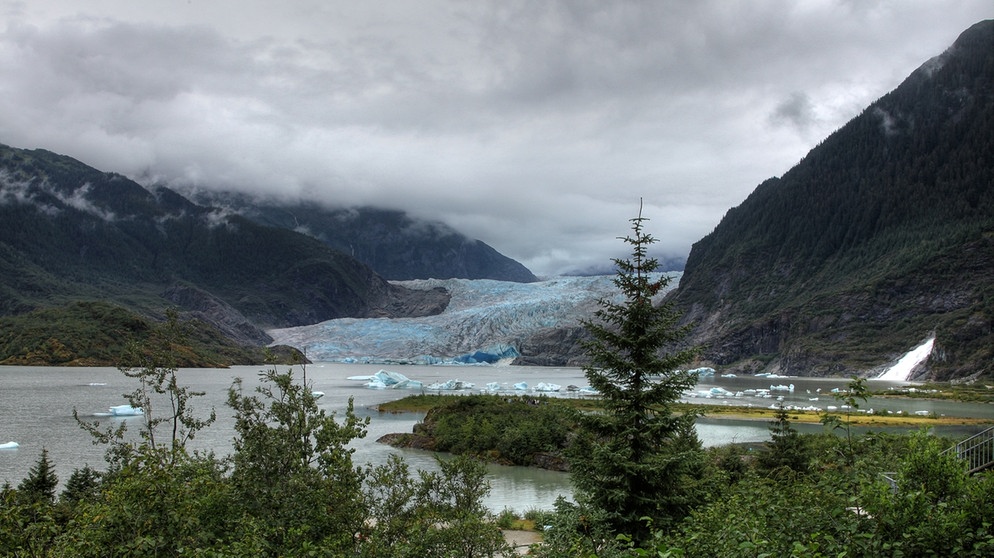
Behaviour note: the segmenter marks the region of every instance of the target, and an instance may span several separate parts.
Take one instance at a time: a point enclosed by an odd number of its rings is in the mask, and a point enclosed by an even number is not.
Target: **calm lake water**
[[[136,383],[113,368],[24,367],[0,366],[0,442],[15,441],[21,445],[17,450],[0,450],[0,482],[20,483],[45,447],[61,480],[65,481],[73,470],[86,464],[103,469],[105,447],[92,445],[90,436],[79,428],[72,416],[75,408],[82,418],[108,424],[133,420],[135,431],[140,425],[140,418],[99,417],[111,406],[126,403],[122,394],[132,391]],[[401,454],[413,469],[435,469],[435,455],[418,450],[398,450],[375,442],[383,433],[408,432],[423,416],[415,413],[389,414],[376,412],[375,405],[418,392],[410,390],[373,390],[347,377],[370,375],[383,368],[429,384],[454,379],[475,383],[477,391],[490,381],[508,385],[523,381],[534,387],[539,382],[583,386],[587,384],[581,369],[569,368],[498,366],[397,366],[319,363],[306,366],[307,379],[314,389],[325,393],[318,404],[328,412],[342,411],[353,397],[357,414],[371,419],[366,438],[354,442],[356,463],[382,463],[390,453]],[[194,409],[203,417],[213,408],[219,419],[190,444],[195,449],[210,449],[222,456],[230,452],[233,435],[233,417],[225,402],[233,378],[243,378],[246,388],[254,387],[262,366],[244,366],[227,369],[184,369],[179,372],[180,382],[206,394],[194,400]],[[569,480],[566,474],[521,467],[490,466],[491,491],[487,504],[495,512],[507,507],[522,512],[532,508],[549,509],[558,496],[570,496]],[[794,392],[773,392],[784,397],[783,404],[801,406],[838,405],[828,392],[834,388],[845,388],[847,379],[773,379],[749,377],[727,378],[718,377],[702,382],[696,389],[705,392],[716,386],[733,392],[794,383]],[[705,445],[763,441],[769,438],[767,422],[703,419],[698,422],[698,433]],[[922,411],[953,416],[994,416],[994,405],[900,400],[871,400],[861,407],[910,413]],[[687,399],[693,402],[769,407],[776,400],[747,396],[718,399]],[[944,429],[941,433],[964,437],[982,429],[974,427]],[[799,430],[820,430],[821,425],[797,425]],[[898,384],[871,382],[871,390]]]

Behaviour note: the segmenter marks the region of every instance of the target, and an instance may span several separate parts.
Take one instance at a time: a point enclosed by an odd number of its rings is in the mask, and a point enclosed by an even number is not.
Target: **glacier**
[[[512,359],[519,355],[517,348],[523,340],[542,329],[575,326],[585,319],[591,319],[601,300],[622,301],[613,275],[584,277],[558,277],[534,283],[518,283],[492,280],[434,279],[393,282],[410,288],[425,290],[441,287],[449,291],[452,299],[445,311],[438,315],[418,318],[342,318],[305,326],[268,330],[275,344],[291,345],[304,351],[309,360],[324,362],[353,362],[381,364],[491,364]],[[677,285],[681,272],[669,272],[670,282],[660,297]]]

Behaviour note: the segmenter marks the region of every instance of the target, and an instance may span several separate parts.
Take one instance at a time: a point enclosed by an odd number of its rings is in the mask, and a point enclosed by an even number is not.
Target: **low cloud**
[[[194,2],[108,0],[92,6],[69,1],[0,2],[7,23],[0,30],[0,71],[5,76],[0,103],[0,142],[19,147],[40,147],[67,154],[103,170],[120,172],[147,184],[231,190],[292,200],[307,199],[336,206],[373,205],[436,219],[485,242],[542,275],[606,264],[626,251],[620,241],[643,198],[661,257],[683,256],[763,179],[783,173],[815,144],[948,45],[969,25],[994,13],[987,1],[940,2],[904,5],[768,0],[741,6],[722,1],[629,3],[579,2],[406,2],[364,3],[305,0],[284,6],[257,0]]]

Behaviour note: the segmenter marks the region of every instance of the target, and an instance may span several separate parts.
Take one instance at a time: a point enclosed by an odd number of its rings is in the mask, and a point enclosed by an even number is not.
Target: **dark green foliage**
[[[605,513],[609,526],[620,533],[629,533],[641,541],[647,533],[644,517],[664,527],[681,518],[693,504],[694,478],[702,465],[701,447],[694,428],[694,413],[676,414],[670,409],[683,393],[695,384],[696,377],[677,369],[693,361],[698,349],[678,347],[689,330],[676,326],[679,316],[669,304],[656,304],[654,298],[668,282],[667,276],[656,275],[657,261],[647,256],[647,249],[656,240],[642,230],[645,218],[640,216],[632,220],[633,235],[623,239],[632,249],[631,259],[615,260],[618,270],[615,282],[625,300],[620,303],[603,300],[595,320],[585,324],[593,340],[584,344],[592,364],[584,369],[590,385],[601,394],[604,412],[587,414],[582,417],[582,429],[570,452],[571,478],[580,498]]]
[[[76,302],[59,309],[47,309],[17,316],[0,317],[0,362],[6,364],[29,365],[72,365],[76,364],[89,365],[112,362],[123,354],[129,341],[147,338],[151,328],[149,321],[116,305],[99,302]]]
[[[87,465],[82,468],[74,470],[67,481],[65,487],[60,495],[59,500],[62,505],[72,505],[95,497],[100,485],[102,476],[99,472]]]
[[[805,443],[805,439],[790,424],[788,411],[781,405],[777,410],[774,421],[770,424],[771,441],[768,445],[767,450],[759,454],[758,458],[760,465],[771,471],[783,467],[802,473],[807,471],[810,455]]]
[[[238,502],[237,508],[259,528],[267,553],[278,554],[281,548],[301,548],[306,545],[319,545],[328,549],[343,552],[354,543],[353,536],[360,531],[364,518],[361,489],[364,475],[351,461],[352,449],[346,446],[353,440],[364,436],[367,422],[354,417],[351,402],[341,423],[318,407],[311,389],[303,379],[296,379],[291,370],[283,374],[272,368],[261,375],[261,384],[255,390],[259,397],[243,393],[241,380],[237,380],[229,392],[229,405],[235,410],[235,438],[231,485]]]
[[[779,556],[834,556],[848,548],[856,556],[866,556],[860,549],[866,539],[862,534],[866,518],[848,510],[849,500],[846,490],[838,486],[836,478],[806,481],[804,477],[795,476],[776,480],[752,477],[735,484],[712,503],[693,512],[681,526],[678,532],[664,539],[663,548],[681,548],[688,558]]]
[[[146,447],[106,476],[95,494],[74,504],[71,514],[73,519],[59,537],[56,555],[90,556],[97,557],[112,555],[150,556],[157,555],[177,556],[196,549],[210,549],[236,532],[238,518],[230,513],[233,504],[229,488],[224,481],[224,467],[212,458]]]
[[[151,342],[157,322],[118,305],[106,302],[78,301],[61,306],[38,309],[15,316],[0,316],[0,364],[19,365],[105,366],[121,362],[131,344]],[[265,361],[264,349],[239,344],[224,336],[214,326],[193,318],[184,322],[188,334],[183,343],[174,345],[176,364],[182,367],[221,367],[236,364],[253,364]]]
[[[896,556],[987,556],[994,547],[994,536],[990,532],[994,483],[990,475],[967,477],[959,460],[943,452],[953,441],[936,439],[923,431],[913,436],[868,434],[855,439],[855,468],[845,454],[848,441],[835,435],[802,436],[813,453],[819,456],[810,475],[780,468],[775,476],[768,476],[763,469],[750,469],[744,476],[722,489],[720,495],[699,506],[673,531],[655,530],[655,540],[639,550],[653,556],[722,557],[788,556],[795,557],[849,556],[862,557]],[[899,485],[895,490],[879,473],[890,466],[899,471]]]
[[[50,504],[54,503],[57,485],[59,481],[52,464],[48,458],[47,449],[43,448],[39,458],[30,470],[28,475],[17,487],[18,494],[22,501],[30,503]]]
[[[576,423],[576,414],[567,407],[547,398],[517,397],[504,397],[493,395],[474,395],[458,398],[445,405],[433,408],[416,431],[433,438],[435,450],[461,455],[465,454],[482,457],[488,460],[515,465],[536,465],[538,454],[560,456]]]
[[[994,476],[984,475],[971,478],[967,476],[964,462],[957,458],[944,442],[933,437],[925,429],[909,437],[907,455],[898,468],[896,489],[881,484],[865,499],[867,510],[873,517],[876,538],[889,542],[893,552],[909,556],[943,555],[954,556],[989,556],[994,549],[994,534],[990,531],[994,521],[994,511],[990,506],[994,498]]]
[[[480,502],[489,489],[484,464],[465,457],[458,457],[450,461],[438,459],[439,472],[419,471],[415,478],[400,458],[392,455],[386,464],[375,467],[370,471],[367,505],[370,519],[365,525],[359,556],[371,557],[386,556],[419,558],[425,556],[462,556],[473,557],[509,555],[509,550],[494,520]]]
[[[594,556],[601,558],[613,558],[630,555],[625,544],[618,539],[618,533],[613,529],[611,519],[605,511],[584,503],[573,503],[559,497],[555,503],[555,511],[545,524],[546,528],[543,532],[543,544],[532,553],[542,558],[568,558]]]

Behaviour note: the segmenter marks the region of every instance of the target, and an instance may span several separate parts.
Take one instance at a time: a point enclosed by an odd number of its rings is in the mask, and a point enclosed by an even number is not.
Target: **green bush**
[[[429,412],[421,426],[422,430],[434,438],[437,450],[459,455],[464,454],[486,457],[493,461],[516,465],[534,465],[536,454],[547,453],[559,454],[567,444],[576,419],[573,410],[548,398],[522,397],[506,397],[494,395],[475,395],[458,398]]]

